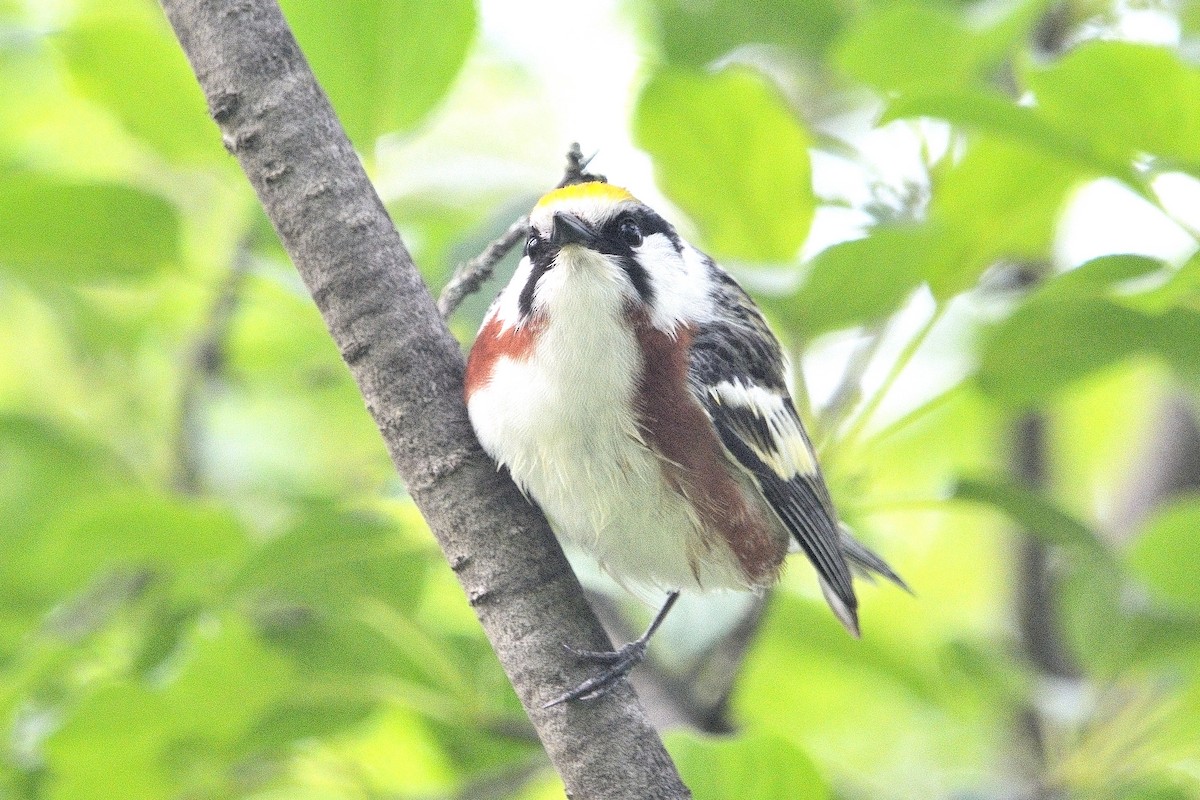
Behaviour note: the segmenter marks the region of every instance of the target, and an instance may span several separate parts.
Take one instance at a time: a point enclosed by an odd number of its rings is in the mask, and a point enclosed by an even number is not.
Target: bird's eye
[[[618,235],[621,241],[632,248],[640,246],[643,240],[643,235],[638,223],[631,218],[627,217],[619,221],[618,230]]]
[[[535,256],[542,247],[543,241],[537,234],[529,235],[526,245],[526,254],[532,257]]]

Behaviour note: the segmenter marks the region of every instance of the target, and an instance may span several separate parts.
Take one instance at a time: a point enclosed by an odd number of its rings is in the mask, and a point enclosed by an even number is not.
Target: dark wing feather
[[[735,461],[752,476],[768,504],[793,536],[818,573],[831,605],[849,629],[857,634],[857,603],[850,570],[843,550],[838,521],[821,474],[814,464],[810,471],[794,470],[794,462],[782,457],[783,443],[777,440],[764,442],[759,435],[762,428],[769,427],[766,407],[759,408],[760,416],[749,403],[738,403],[728,391],[723,398],[711,391],[704,406],[718,433],[725,448]],[[791,415],[791,435],[798,436],[803,430],[787,395],[781,397],[785,414]]]
[[[711,321],[693,335],[690,352],[689,375],[692,391],[709,416],[729,456],[753,478],[767,502],[817,570],[825,595],[843,623],[857,635],[857,602],[835,512],[810,443],[786,389],[783,358],[778,344],[751,300],[728,275],[710,263],[710,270],[725,318],[719,322]]]

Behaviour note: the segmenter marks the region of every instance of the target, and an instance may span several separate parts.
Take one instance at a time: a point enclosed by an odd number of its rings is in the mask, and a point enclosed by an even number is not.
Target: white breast
[[[665,483],[657,456],[641,441],[631,402],[642,367],[640,350],[632,331],[623,322],[626,298],[606,269],[589,269],[585,263],[571,270],[556,269],[553,310],[539,332],[537,343],[526,359],[501,358],[494,366],[488,384],[474,391],[469,402],[470,417],[482,444],[495,459],[507,466],[518,484],[540,504],[557,533],[594,555],[608,572],[635,591],[644,588],[745,588],[746,580],[724,543],[701,535],[696,518],[682,498]]]

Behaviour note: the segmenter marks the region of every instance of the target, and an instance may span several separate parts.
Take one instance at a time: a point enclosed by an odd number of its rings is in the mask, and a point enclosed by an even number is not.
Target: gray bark
[[[585,666],[566,656],[562,644],[602,650],[611,647],[545,520],[478,447],[461,398],[463,365],[460,348],[447,329],[274,0],[162,0],[162,5],[193,68],[229,151],[238,159],[314,299],[383,436],[392,459],[442,547],[550,757],[572,798],[686,798],[690,795],[627,683],[601,699],[542,710],[542,704],[588,677]]]

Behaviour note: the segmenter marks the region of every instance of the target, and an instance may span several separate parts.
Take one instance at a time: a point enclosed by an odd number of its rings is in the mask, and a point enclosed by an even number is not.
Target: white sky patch
[[[873,416],[868,430],[877,428],[940,395],[962,381],[970,372],[972,355],[962,347],[976,321],[968,303],[952,302],[908,363]],[[935,302],[926,288],[917,291],[892,321],[886,338],[864,372],[862,383],[862,398],[869,398],[877,392],[903,350],[920,331],[935,311]],[[861,341],[861,334],[838,333],[821,339],[806,352],[803,366],[804,376],[811,400],[817,409],[827,405],[843,374],[846,363]]]
[[[500,55],[522,63],[536,79],[554,114],[541,123],[555,127],[563,154],[570,141],[579,141],[586,156],[598,151],[594,167],[616,184],[630,189],[638,198],[655,207],[669,206],[655,188],[651,160],[633,145],[629,125],[643,70],[643,47],[627,14],[622,12],[620,0],[596,0],[586,3],[564,3],[559,0],[483,0],[480,5],[483,38]]]
[[[1178,19],[1164,8],[1155,8],[1141,0],[1118,3],[1119,16],[1115,28],[1119,39],[1149,44],[1176,46],[1180,43],[1181,29]]]
[[[1195,239],[1158,209],[1116,180],[1101,179],[1083,186],[1071,199],[1060,222],[1054,249],[1056,262],[1067,267],[1073,267],[1100,256],[1132,252],[1179,263],[1196,249]],[[1198,217],[1195,210],[1200,202],[1200,188],[1195,183],[1170,180],[1156,187],[1171,204],[1194,218]]]

